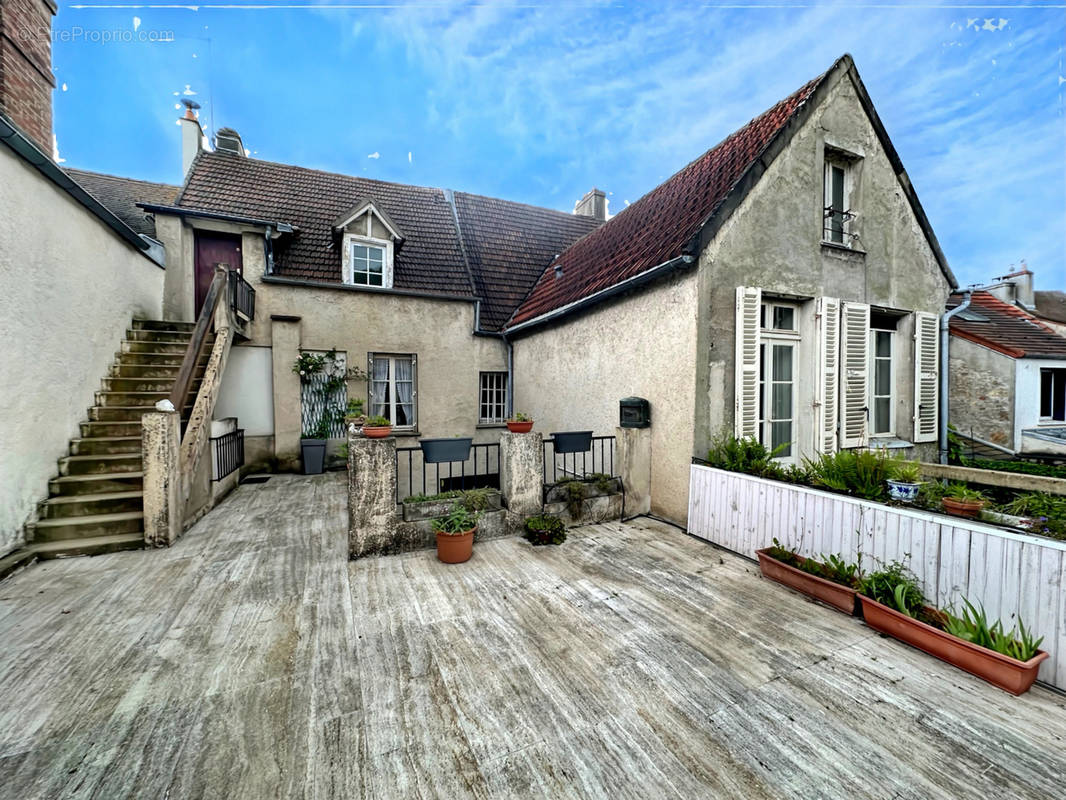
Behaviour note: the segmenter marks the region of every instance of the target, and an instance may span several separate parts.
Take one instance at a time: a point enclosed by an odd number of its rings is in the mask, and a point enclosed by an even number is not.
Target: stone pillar
[[[299,376],[292,373],[292,365],[299,355],[300,339],[300,317],[291,317],[272,315],[271,320],[274,428],[274,453],[285,468],[298,468],[300,455],[300,439],[302,432],[301,409],[301,390]]]
[[[505,432],[500,437],[500,483],[505,505],[511,513],[523,517],[541,513],[543,506],[543,448],[541,434],[537,432],[523,433]]]
[[[651,459],[652,453],[650,428],[629,428],[617,427],[616,432],[618,473],[622,479],[625,492],[625,513],[627,517],[650,513],[651,506]]]
[[[348,499],[349,521],[348,534],[349,558],[354,559],[387,549],[396,537],[398,525],[396,498],[397,483],[396,470],[396,440],[391,437],[383,439],[371,439],[356,433],[356,425],[348,424]]]
[[[142,415],[143,521],[145,542],[147,546],[156,547],[170,546],[181,534],[183,529],[183,501],[179,460],[180,444],[180,417],[176,411],[152,411]]]

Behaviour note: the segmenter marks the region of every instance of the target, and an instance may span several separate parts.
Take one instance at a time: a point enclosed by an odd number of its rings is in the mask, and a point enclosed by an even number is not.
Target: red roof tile
[[[809,98],[828,72],[813,80],[730,136],[568,249],[542,275],[529,295],[507,324],[511,327],[582,299],[682,255],[694,237],[719,208],[748,169]],[[557,267],[562,267],[562,274],[557,276]]]
[[[1014,358],[1033,357],[1049,357],[1066,358],[1066,337],[1060,336],[1034,316],[1023,309],[1001,300],[990,293],[981,291],[973,294],[968,312],[973,312],[971,318],[965,319],[958,315],[952,317],[949,324],[952,335],[964,338]],[[961,295],[953,295],[949,300],[948,307],[956,307],[962,300]],[[984,321],[978,320],[972,316],[980,316]]]

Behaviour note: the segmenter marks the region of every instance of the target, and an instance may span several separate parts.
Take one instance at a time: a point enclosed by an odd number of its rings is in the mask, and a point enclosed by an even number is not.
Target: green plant
[[[299,375],[302,381],[307,382],[314,376],[322,372],[326,365],[328,354],[320,354],[308,352],[301,352],[295,361],[292,368],[292,372]]]
[[[329,438],[331,430],[330,421],[326,416],[321,416],[317,422],[308,426],[302,434],[302,438],[309,439],[325,439]]]
[[[439,501],[453,499],[461,496],[462,492],[458,490],[452,490],[432,495],[420,494],[412,495],[404,499],[402,503],[415,503]]]
[[[525,530],[524,537],[536,546],[547,545],[558,545],[563,543],[567,537],[564,524],[560,519],[547,515],[531,516],[525,520]]]
[[[532,417],[522,412],[517,412],[507,421],[516,422],[528,422],[533,421]]]
[[[815,460],[806,459],[804,465],[813,483],[835,491],[844,492],[869,500],[883,500],[886,494],[885,483],[894,473],[897,468],[897,461],[891,458],[882,450],[878,452],[842,450],[831,454],[822,454]]]
[[[781,465],[774,463],[773,459],[779,456],[788,448],[788,444],[782,444],[772,450],[768,449],[761,443],[752,437],[739,438],[728,431],[722,431],[712,441],[707,460],[710,465],[725,470],[749,474],[761,477],[783,478],[786,472]]]
[[[1066,539],[1066,497],[1056,496],[1038,492],[1032,492],[1019,495],[1000,508],[1007,513],[1028,518],[1030,522],[1030,530],[1035,533],[1057,539]]]
[[[955,500],[962,502],[984,502],[988,499],[986,495],[978,490],[973,489],[963,482],[952,482],[944,490],[943,496]]]
[[[918,617],[925,607],[925,599],[916,579],[901,561],[894,561],[878,570],[867,574],[861,579],[860,591],[869,598],[912,617]]]
[[[590,473],[584,476],[585,481],[589,482],[602,494],[610,493],[614,488],[614,480],[608,475],[604,473]]]
[[[819,556],[822,560],[826,578],[837,583],[851,587],[857,587],[860,581],[861,563],[853,563],[845,561],[842,556],[835,554]]]
[[[1034,639],[1031,633],[1019,619],[1017,628],[1004,633],[1001,620],[990,624],[982,605],[975,606],[968,599],[962,598],[964,606],[960,616],[951,611],[946,612],[944,627],[946,632],[961,639],[1021,661],[1027,661],[1036,655],[1044,637]]]
[[[859,584],[860,568],[859,563],[850,563],[846,561],[839,555],[834,554],[818,556],[822,561],[803,557],[794,550],[782,546],[778,538],[773,538],[773,544],[768,550],[768,554],[775,559],[809,574],[817,576],[851,588],[857,588]]]
[[[907,461],[902,461],[892,465],[892,470],[889,478],[896,481],[906,483],[921,483],[921,470],[919,462]]]
[[[376,427],[391,426],[391,422],[386,417],[379,415],[369,417],[363,425],[371,427]]]
[[[1066,466],[1020,461],[963,458],[960,463],[970,467],[989,470],[1020,473],[1041,476],[1062,478],[1066,479]]]
[[[364,401],[360,398],[349,398],[345,412],[345,415],[350,416],[361,416],[363,413],[363,409]]]
[[[586,493],[586,488],[584,482],[577,480],[571,480],[563,483],[563,488],[565,492],[567,507],[571,517],[576,518],[580,515],[583,503]]]
[[[476,527],[480,516],[479,512],[469,510],[460,503],[456,503],[448,514],[436,518],[431,521],[431,526],[434,532],[450,535],[458,535],[466,533]]]
[[[474,489],[464,490],[459,492],[459,503],[469,511],[483,511],[487,509],[494,490],[490,488],[478,488]]]

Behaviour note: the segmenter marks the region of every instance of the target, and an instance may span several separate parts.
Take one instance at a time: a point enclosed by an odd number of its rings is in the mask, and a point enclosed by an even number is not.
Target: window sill
[[[914,447],[914,443],[891,436],[882,436],[880,437],[872,437],[867,446],[869,450],[886,449],[886,450],[897,449],[904,449]]]
[[[494,429],[507,428],[506,423],[502,422],[498,423],[479,422],[476,426],[476,429]]]
[[[860,249],[847,246],[847,245],[822,240],[820,244],[823,250],[828,250],[836,253],[852,255],[859,259],[865,259],[866,252]]]

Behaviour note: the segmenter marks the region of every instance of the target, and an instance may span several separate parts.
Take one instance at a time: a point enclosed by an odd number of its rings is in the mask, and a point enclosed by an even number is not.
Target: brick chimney
[[[55,80],[51,67],[51,23],[58,7],[50,0],[0,0],[0,110],[31,138],[49,156],[53,155],[52,96]]]
[[[594,187],[581,198],[575,205],[574,214],[585,216],[592,217],[602,222],[606,220],[607,216],[607,205],[606,194],[602,191]]]

